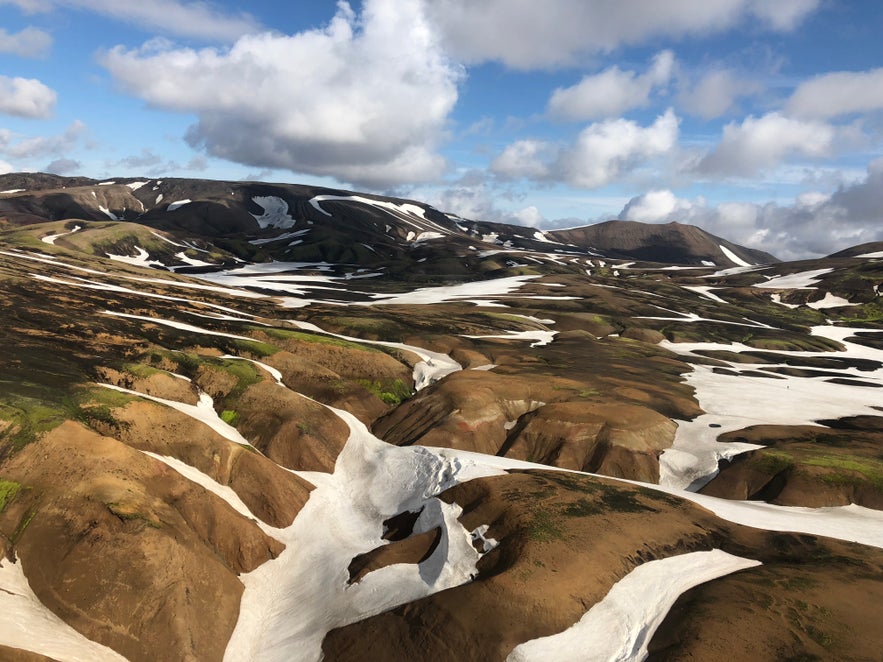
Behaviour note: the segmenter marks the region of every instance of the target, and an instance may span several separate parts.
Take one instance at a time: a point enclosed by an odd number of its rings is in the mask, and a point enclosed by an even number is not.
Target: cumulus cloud
[[[705,119],[713,119],[723,115],[734,108],[737,98],[755,94],[761,91],[762,87],[758,82],[749,80],[741,77],[731,70],[725,69],[718,69],[707,73],[693,86],[682,90],[679,96],[680,105],[684,111]]]
[[[710,205],[701,197],[693,200],[679,198],[669,190],[652,191],[631,199],[620,212],[619,217],[628,220],[659,223],[675,221],[696,225],[716,235],[746,246],[766,251],[782,259],[790,260],[821,256],[864,243],[883,240],[883,227],[879,222],[879,211],[883,206],[883,158],[869,164],[864,180],[849,186],[842,186],[832,193],[812,192],[801,194],[789,205],[732,202]]]
[[[123,89],[159,108],[196,114],[199,121],[188,130],[187,142],[205,149],[209,154],[259,168],[283,168],[302,173],[330,176],[359,185],[377,188],[405,182],[432,180],[440,176],[447,164],[435,149],[445,130],[446,121],[457,100],[462,70],[444,55],[418,2],[402,4],[393,0],[366,0],[359,16],[344,2],[339,4],[337,13],[327,27],[289,36],[271,33],[244,36],[228,49],[180,49],[158,40],[133,51],[118,47],[102,55],[101,61]]]
[[[81,138],[85,136],[87,129],[85,124],[78,120],[74,120],[63,133],[57,135],[22,138],[5,129],[0,129],[0,155],[13,160],[20,161],[56,156],[62,156],[67,152],[75,147]]]
[[[52,45],[52,39],[51,34],[33,27],[28,27],[16,33],[10,33],[0,27],[0,53],[6,53],[31,58],[42,57],[47,55]]]
[[[607,184],[650,159],[671,152],[677,145],[679,120],[670,108],[649,126],[643,127],[633,121],[619,119],[591,124],[580,133],[574,146],[561,152],[556,168],[563,180],[574,186],[582,188],[597,188]]]
[[[572,145],[556,145],[543,141],[521,140],[510,145],[492,162],[491,171],[504,178],[525,178],[540,181],[564,182],[576,187],[590,189],[602,187],[654,158],[671,153],[677,145],[679,119],[670,108],[649,126],[644,127],[633,121],[623,119],[607,120],[590,124],[581,131]]]
[[[245,34],[258,31],[260,27],[257,21],[247,13],[230,14],[221,11],[209,3],[200,1],[190,2],[179,0],[151,0],[147,2],[120,2],[116,0],[0,0],[0,4],[14,4],[27,13],[49,12],[67,8],[87,11],[120,21],[148,31],[158,31],[164,34],[207,40],[231,41]]]
[[[463,61],[471,63],[495,60],[515,69],[545,68],[570,64],[587,55],[611,51],[623,46],[644,43],[652,39],[710,35],[743,25],[752,20],[769,29],[784,31],[792,29],[818,6],[820,0],[679,0],[675,2],[660,2],[656,0],[602,0],[590,2],[583,0],[481,0],[427,0],[426,4],[433,22],[438,25],[451,51]]]
[[[618,115],[630,109],[647,106],[653,89],[668,85],[675,67],[675,57],[671,51],[666,50],[659,53],[654,57],[650,67],[642,74],[632,71],[624,71],[615,66],[609,68],[598,74],[583,77],[579,84],[566,88],[558,88],[553,92],[548,105],[548,113],[557,118],[580,121],[611,117]]]
[[[863,72],[837,72],[821,75],[800,84],[787,102],[786,107],[789,112],[800,117],[827,118],[855,113],[879,110],[883,109],[883,67]]]
[[[27,118],[48,118],[54,110],[57,100],[57,95],[53,90],[38,80],[18,77],[12,78],[0,75],[0,113]]]
[[[834,151],[838,140],[844,132],[824,122],[795,119],[773,112],[758,118],[750,115],[741,123],[731,122],[724,127],[720,143],[698,163],[695,170],[704,174],[728,176],[753,176],[768,168],[774,167],[791,156],[819,158],[831,155]]]
[[[79,161],[67,158],[61,158],[52,161],[41,169],[46,172],[58,175],[71,175],[81,171],[84,165]]]

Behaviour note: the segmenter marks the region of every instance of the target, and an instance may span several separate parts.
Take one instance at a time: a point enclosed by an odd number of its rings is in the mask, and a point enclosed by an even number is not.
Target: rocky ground
[[[674,592],[671,610],[659,603],[659,630],[637,628],[629,659],[875,659],[879,641],[883,517],[881,247],[877,244],[814,262],[739,266],[764,257],[682,226],[659,230],[607,227],[589,236],[553,235],[460,219],[414,203],[299,187],[213,182],[61,182],[48,176],[16,175],[0,187],[26,191],[0,197],[0,339],[0,536],[5,558],[0,568],[3,608],[45,634],[23,636],[0,616],[0,644],[10,659],[117,659],[363,659],[367,647],[385,659],[522,659],[519,644],[567,630],[641,565],[714,549],[756,564]],[[647,262],[646,243],[661,245],[676,264]]]

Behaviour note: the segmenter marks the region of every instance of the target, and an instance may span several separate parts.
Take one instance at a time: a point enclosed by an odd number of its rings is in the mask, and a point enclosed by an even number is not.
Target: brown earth
[[[3,534],[12,541],[32,588],[45,605],[80,632],[134,660],[178,659],[183,660],[220,660],[236,619],[242,586],[237,577],[279,554],[283,547],[217,497],[161,463],[113,439],[99,435],[74,422],[66,422],[4,463],[4,476],[28,487],[0,517]]]
[[[620,579],[642,562],[688,552],[718,548],[740,556],[761,560],[764,564],[703,585],[716,588],[722,581],[760,587],[775,596],[770,578],[788,590],[780,599],[804,605],[809,615],[800,621],[757,607],[753,611],[715,600],[694,613],[697,619],[708,610],[714,623],[720,613],[736,612],[739,620],[717,634],[721,639],[714,649],[726,649],[754,636],[775,648],[812,651],[805,633],[812,627],[821,641],[831,637],[828,659],[860,659],[863,651],[881,649],[883,632],[874,628],[861,643],[839,635],[827,622],[853,623],[853,614],[861,610],[858,623],[883,616],[883,603],[872,597],[883,590],[883,551],[810,536],[760,531],[723,522],[704,509],[665,494],[612,481],[567,474],[533,471],[471,481],[443,493],[442,498],[465,507],[461,521],[467,529],[490,523],[487,536],[501,543],[479,562],[477,580],[330,632],[322,645],[327,660],[362,660],[369,641],[373,657],[386,660],[503,660],[517,643],[560,632],[574,623]],[[837,585],[840,598],[820,602],[817,587]],[[733,659],[776,659],[737,654]],[[801,583],[809,575],[819,583]],[[706,659],[696,647],[698,659]]]
[[[121,425],[110,433],[135,448],[177,458],[205,473],[222,485],[231,487],[255,515],[272,526],[284,527],[289,525],[308,498],[311,485],[268,459],[220,436],[207,426],[178,411],[150,401],[135,401],[114,412]]]
[[[813,507],[841,506],[853,503],[870,508],[883,509],[883,417],[856,417],[827,422],[837,428],[814,426],[755,426],[721,436],[720,440],[767,444],[766,448],[738,455],[730,462],[722,462],[719,475],[701,489],[702,493],[724,498],[762,500],[781,505]]]

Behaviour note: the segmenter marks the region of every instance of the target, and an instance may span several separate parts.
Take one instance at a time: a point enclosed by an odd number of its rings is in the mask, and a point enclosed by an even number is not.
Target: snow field
[[[695,552],[642,563],[614,585],[603,600],[597,603],[575,624],[561,633],[528,641],[517,646],[507,658],[507,662],[543,662],[551,660],[558,662],[603,662],[644,660],[648,655],[647,647],[655,632],[681,593],[700,584],[737,571],[760,565],[760,562],[731,555],[718,549],[709,551]]]

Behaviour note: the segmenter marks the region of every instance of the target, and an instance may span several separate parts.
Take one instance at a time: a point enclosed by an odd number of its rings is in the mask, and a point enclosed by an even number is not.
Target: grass
[[[817,455],[803,459],[801,464],[833,469],[837,472],[822,477],[824,481],[834,484],[855,484],[864,482],[854,474],[858,474],[879,489],[883,489],[883,461],[872,458],[843,455]]]
[[[220,415],[221,420],[229,425],[234,426],[238,423],[240,417],[238,412],[234,410],[223,410]]]
[[[795,462],[793,457],[790,453],[774,450],[762,450],[757,453],[759,457],[755,464],[758,470],[770,475],[775,475],[792,467]]]
[[[413,391],[410,386],[400,379],[384,383],[379,380],[360,379],[356,381],[366,389],[378,397],[385,403],[392,406],[396,406],[413,395]]]
[[[376,348],[359,344],[343,339],[304,332],[284,329],[271,328],[269,329],[260,329],[265,333],[271,337],[281,340],[290,340],[324,344],[358,350],[364,351],[381,352]]]
[[[12,502],[20,489],[21,485],[17,482],[0,479],[0,514],[4,511],[7,505]]]

